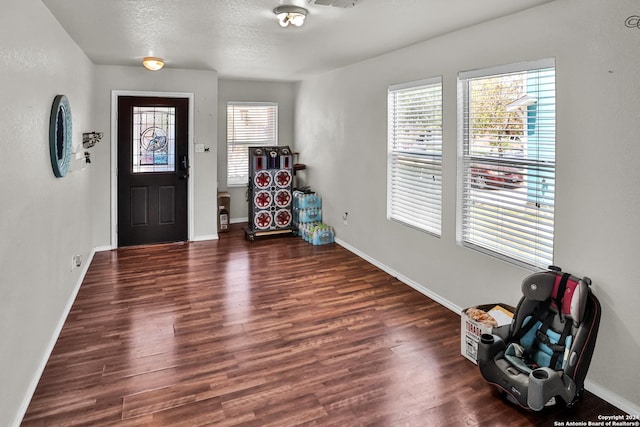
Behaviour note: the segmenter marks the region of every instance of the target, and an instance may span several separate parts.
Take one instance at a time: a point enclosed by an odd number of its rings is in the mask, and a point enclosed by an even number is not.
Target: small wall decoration
[[[96,131],[92,132],[83,133],[83,148],[87,149],[91,148],[101,141],[103,134],[102,132],[94,132]]]
[[[640,29],[640,16],[638,15],[633,15],[628,17],[625,21],[625,26],[628,28],[636,29]]]
[[[66,95],[57,95],[54,99],[51,110],[49,132],[49,141],[51,162],[53,171],[56,177],[60,178],[65,176],[70,166],[72,150],[72,120],[70,106]]]

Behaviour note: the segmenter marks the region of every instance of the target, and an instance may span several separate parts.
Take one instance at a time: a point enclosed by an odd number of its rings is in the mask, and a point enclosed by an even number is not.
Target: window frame
[[[249,179],[249,147],[258,146],[277,146],[279,137],[278,120],[279,110],[277,102],[228,101],[226,104],[226,141],[227,145],[226,152],[227,157],[226,164],[227,169],[226,174],[228,187],[240,187],[247,186]],[[248,135],[247,140],[240,139],[238,140],[230,135],[231,127],[235,123],[236,117],[242,107],[249,108],[256,108],[265,109],[265,113],[267,117],[266,122],[269,123],[272,115],[273,126],[269,128],[269,132],[265,132],[264,138],[259,138],[259,134]],[[238,155],[242,156],[243,151],[246,151],[245,174],[239,174],[229,175],[233,171],[237,171],[241,164]],[[236,163],[233,165],[230,164],[232,157],[230,153],[232,148],[238,148],[240,152],[235,157]],[[232,110],[234,115],[229,116]],[[235,120],[232,125],[231,119]],[[272,138],[266,135],[271,134]]]
[[[387,101],[387,219],[408,226],[437,237],[441,237],[442,227],[442,163],[443,79],[441,75],[430,78],[392,85],[388,87]],[[421,93],[424,104],[419,111],[420,114],[429,114],[423,118],[425,128],[407,125],[407,109],[416,108],[409,106],[415,104],[407,102],[399,107],[402,111],[398,110],[398,97],[412,93]],[[407,178],[423,177],[426,173],[427,181],[406,182]]]
[[[458,184],[456,218],[456,239],[458,244],[529,269],[545,268],[553,264],[555,221],[556,152],[557,148],[556,121],[556,112],[555,57],[540,60],[506,65],[462,72],[458,74]],[[504,158],[491,157],[491,153],[478,155],[477,146],[473,143],[474,153],[470,152],[470,106],[469,81],[525,73],[532,74],[538,72],[538,83],[544,78],[552,77],[537,87],[539,92],[526,93],[517,100],[525,105],[526,111],[522,126],[522,159],[511,153],[504,154]],[[488,163],[493,171],[503,171],[509,168],[520,168],[522,183],[504,184],[504,189],[514,191],[501,192],[502,188],[488,187],[484,196],[473,185],[474,173],[478,174],[478,163]],[[511,151],[513,143],[508,140],[505,152]],[[533,97],[537,106],[529,110],[531,104]],[[518,197],[517,191],[524,193]],[[512,111],[505,107],[505,111]]]

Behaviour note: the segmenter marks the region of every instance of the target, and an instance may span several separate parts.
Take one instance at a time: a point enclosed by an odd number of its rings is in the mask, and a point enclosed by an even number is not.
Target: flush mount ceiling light
[[[142,62],[144,67],[149,70],[151,71],[155,71],[159,70],[163,68],[165,64],[163,59],[162,58],[154,57],[145,57]]]
[[[274,11],[279,21],[279,23],[282,27],[286,27],[290,24],[294,26],[299,27],[303,25],[308,11],[301,7],[284,5],[275,8]]]

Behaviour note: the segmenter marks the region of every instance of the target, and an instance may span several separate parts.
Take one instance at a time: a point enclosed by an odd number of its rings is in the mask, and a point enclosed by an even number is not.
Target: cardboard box
[[[481,335],[485,333],[498,335],[505,339],[508,334],[511,322],[515,308],[508,305],[500,303],[494,304],[486,304],[469,308],[476,308],[488,312],[498,323],[498,327],[493,327],[489,326],[470,318],[467,314],[468,308],[463,310],[461,314],[461,354],[468,359],[477,364],[478,343]]]

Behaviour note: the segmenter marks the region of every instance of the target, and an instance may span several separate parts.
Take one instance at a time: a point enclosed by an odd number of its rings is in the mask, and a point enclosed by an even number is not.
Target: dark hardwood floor
[[[460,355],[460,317],[337,245],[312,246],[297,238],[284,237],[247,242],[237,224],[217,241],[130,248],[96,254],[44,372],[22,424],[26,426],[109,425],[331,426],[553,426],[555,421],[598,421],[598,416],[623,413],[588,392],[573,409],[558,408],[536,413],[523,411],[503,401],[495,390],[483,381],[476,366]]]

